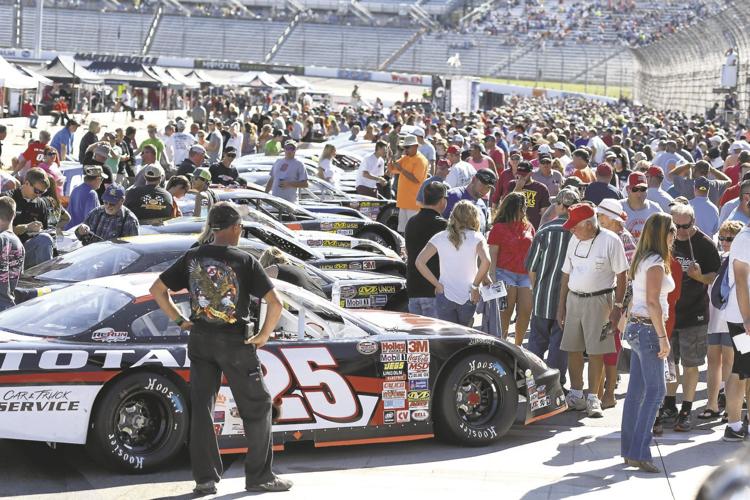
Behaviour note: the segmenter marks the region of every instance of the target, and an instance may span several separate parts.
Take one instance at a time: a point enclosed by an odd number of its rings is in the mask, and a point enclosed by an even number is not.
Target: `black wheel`
[[[488,354],[477,353],[468,355],[458,360],[449,370],[440,384],[434,403],[434,418],[439,438],[461,444],[472,446],[487,445],[499,439],[508,431],[515,419],[518,402],[518,393],[513,374],[501,359]]]
[[[186,400],[179,387],[169,379],[157,374],[144,372],[131,374],[114,383],[97,403],[90,425],[87,447],[94,458],[117,470],[130,473],[142,473],[156,470],[175,457],[186,443],[189,424],[189,412]]]
[[[398,225],[398,208],[394,206],[391,206],[386,208],[379,214],[378,221],[379,222],[385,225],[394,231],[397,231]]]
[[[398,253],[399,249],[395,247],[394,243],[379,233],[374,231],[366,230],[359,234],[357,237],[373,241],[391,249]]]

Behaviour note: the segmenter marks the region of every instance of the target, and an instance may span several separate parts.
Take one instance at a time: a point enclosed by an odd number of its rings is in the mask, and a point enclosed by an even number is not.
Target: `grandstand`
[[[581,0],[533,0],[489,1],[478,6],[465,0],[365,0],[346,2],[331,0],[155,0],[130,2],[117,0],[48,0],[45,5],[42,49],[63,52],[93,52],[106,54],[166,56],[299,66],[317,66],[363,70],[383,70],[429,74],[457,74],[537,81],[554,81],[627,86],[632,82],[634,63],[630,47],[645,46],[727,6],[727,0],[616,0],[585,2]],[[1,0],[0,5],[0,47],[34,48],[38,26],[35,2],[45,0]],[[461,66],[449,67],[445,61],[457,54]]]

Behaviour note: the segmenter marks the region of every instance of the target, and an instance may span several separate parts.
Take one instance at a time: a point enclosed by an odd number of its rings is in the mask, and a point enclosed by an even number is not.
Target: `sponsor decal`
[[[367,295],[367,296],[375,294],[378,292],[378,286],[376,285],[368,285],[366,286],[360,286],[358,289],[358,294],[361,295]]]
[[[470,360],[469,363],[469,371],[484,370],[489,370],[493,371],[502,377],[506,374],[504,369],[501,364],[497,361],[484,361],[478,362],[475,360]]]
[[[494,340],[490,338],[480,337],[476,337],[471,339],[470,338],[469,345],[486,344],[494,344],[495,342]]]
[[[385,295],[375,295],[371,297],[372,301],[373,306],[384,306],[386,305],[388,301],[388,297]]]
[[[214,411],[213,414],[213,418],[214,422],[218,422],[223,423],[225,420],[225,411],[221,410],[222,411]]]
[[[339,229],[341,230],[336,230],[336,233],[339,234],[349,236],[353,236],[354,234],[354,230],[346,229]]]
[[[73,390],[34,389],[28,390],[8,389],[0,394],[0,412],[61,412],[76,411],[80,409],[80,401],[75,398],[72,394]]]
[[[401,409],[405,408],[406,404],[406,399],[384,399],[383,401],[384,405],[384,409]]]
[[[427,390],[428,388],[428,380],[421,379],[419,380],[409,380],[409,390]]]
[[[334,223],[333,224],[333,228],[337,230],[344,229],[355,229],[359,227],[359,224],[355,222],[336,222]]]
[[[361,354],[365,355],[369,355],[373,354],[378,351],[378,346],[377,342],[366,340],[364,340],[359,342],[356,346],[357,351]]]
[[[109,433],[108,437],[111,450],[113,454],[127,464],[132,466],[136,469],[142,469],[143,465],[144,457],[140,456],[135,456],[131,454],[131,450],[124,449],[119,445],[115,435]]]
[[[460,421],[459,427],[464,433],[467,437],[474,438],[481,438],[488,439],[497,437],[495,426],[490,426],[486,428],[482,429],[476,429],[469,427],[465,421]]]
[[[356,287],[350,286],[344,286],[340,287],[340,297],[343,299],[348,299],[356,297],[357,293],[357,291]]]
[[[174,409],[177,413],[181,413],[183,409],[182,401],[179,395],[175,393],[167,386],[158,381],[158,379],[150,377],[144,389],[156,392],[169,399]]]
[[[377,292],[381,294],[389,294],[396,293],[396,286],[394,285],[379,285],[377,288]]]
[[[308,246],[315,247],[319,247],[323,245],[323,241],[321,240],[310,239],[305,242]]]
[[[405,362],[401,361],[402,362],[388,362],[384,363],[383,369],[388,371],[397,370],[403,370],[404,366],[405,366]]]
[[[410,364],[415,363],[430,364],[430,353],[409,353],[407,359]]]
[[[403,399],[406,398],[406,390],[384,390],[382,393],[382,398],[385,400]]]
[[[320,229],[323,231],[328,231],[333,230],[333,224],[329,222],[321,222],[320,225]]]
[[[322,240],[322,246],[325,247],[348,248],[351,248],[351,242],[347,240]]]
[[[374,261],[363,261],[362,264],[364,270],[375,270],[376,268],[376,262]]]
[[[385,424],[391,424],[395,423],[395,411],[391,410],[385,410],[383,414],[383,420]]]
[[[429,362],[423,362],[419,361],[421,362],[409,362],[408,365],[408,371],[411,372],[424,371],[429,370]]]
[[[395,382],[384,382],[383,385],[383,390],[398,390],[405,391],[406,389],[406,385],[405,381],[397,381]]]
[[[423,410],[412,410],[411,413],[411,419],[415,421],[424,421],[428,419],[429,417],[429,411],[425,410],[421,409]]]
[[[92,341],[102,342],[109,343],[124,342],[129,340],[129,336],[128,332],[120,332],[116,331],[112,328],[102,328],[93,332],[91,338]]]
[[[344,307],[349,308],[365,308],[370,307],[371,301],[369,297],[367,298],[362,298],[346,299],[342,302],[344,302]]]
[[[408,375],[410,380],[421,379],[429,379],[429,370],[421,370],[419,371],[409,371]]]
[[[41,351],[31,349],[27,350],[6,350],[0,349],[0,372],[8,372],[19,371],[23,360],[34,359],[36,367],[42,370],[77,370],[87,365],[90,356],[96,357],[96,365],[102,369],[117,369],[122,368],[124,358],[126,354],[129,361],[125,365],[133,368],[144,365],[156,365],[170,368],[189,367],[189,361],[184,354],[186,350],[183,346],[169,349],[159,348],[149,350],[144,355],[137,357],[134,350],[112,349],[96,349],[92,355],[87,350],[69,349],[56,349]],[[183,366],[176,361],[175,355],[184,360]],[[24,370],[30,369],[24,365]]]
[[[430,390],[421,390],[419,391],[410,391],[407,396],[408,402],[428,400],[430,399]]]
[[[550,398],[551,397],[547,396],[545,397],[531,400],[530,407],[531,411],[534,411],[550,405]]]
[[[429,353],[429,340],[408,340],[408,353]]]
[[[407,380],[406,375],[402,372],[399,373],[391,375],[385,375],[384,378],[385,381],[405,381]]]
[[[408,408],[412,410],[421,409],[426,411],[429,407],[429,400],[419,400],[417,401],[409,401],[408,404]]]
[[[410,420],[410,412],[407,408],[407,410],[400,410],[396,411],[396,422],[399,423],[408,423]]]
[[[384,363],[399,361],[406,361],[406,354],[394,353],[381,353],[380,357],[380,361]]]
[[[406,343],[403,341],[381,341],[381,353],[406,353]]]
[[[222,433],[224,425],[223,423],[214,423],[214,431],[216,436],[220,436]]]
[[[362,264],[358,262],[351,262],[349,265],[349,269],[352,270],[362,270]]]

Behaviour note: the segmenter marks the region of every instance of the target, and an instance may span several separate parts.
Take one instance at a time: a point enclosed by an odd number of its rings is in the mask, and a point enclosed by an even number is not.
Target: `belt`
[[[653,323],[651,319],[646,317],[634,316],[629,317],[629,322],[634,323],[653,325]]]
[[[601,295],[609,293],[615,290],[613,289],[615,288],[608,288],[610,289],[606,289],[594,292],[589,293],[585,293],[577,292],[572,290],[568,290],[571,291],[569,292],[579,297],[584,298],[592,297]]]

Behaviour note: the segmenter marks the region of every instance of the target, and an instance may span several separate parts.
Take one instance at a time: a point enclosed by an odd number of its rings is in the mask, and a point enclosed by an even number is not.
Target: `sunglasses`
[[[678,229],[690,229],[693,225],[693,223],[689,223],[687,224],[675,224],[675,228]]]
[[[629,190],[631,190],[631,192],[645,192],[647,191],[647,187],[633,187]]]
[[[724,242],[731,242],[736,238],[729,236],[725,237],[723,236],[719,236],[718,239],[719,241]]]
[[[48,190],[44,189],[41,190],[33,186],[32,185],[33,190],[36,195],[41,195],[43,194]]]

